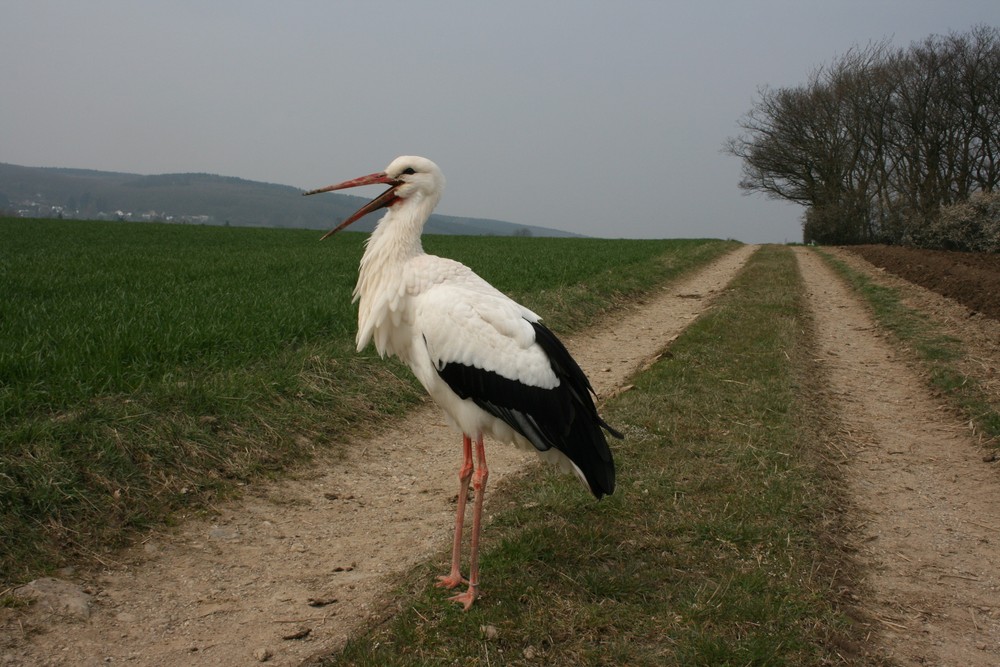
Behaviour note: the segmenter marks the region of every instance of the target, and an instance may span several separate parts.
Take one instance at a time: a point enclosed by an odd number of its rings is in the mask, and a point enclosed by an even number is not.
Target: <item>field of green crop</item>
[[[0,582],[14,583],[68,562],[96,562],[144,528],[168,521],[182,508],[196,508],[262,475],[270,475],[318,453],[336,457],[336,443],[407,409],[420,395],[406,368],[354,350],[355,316],[350,300],[364,235],[345,233],[319,244],[317,232],[262,229],[0,219]],[[602,313],[732,248],[732,242],[697,240],[650,241],[508,238],[428,237],[426,249],[467,263],[498,287],[544,315],[552,328],[564,333],[589,324]]]

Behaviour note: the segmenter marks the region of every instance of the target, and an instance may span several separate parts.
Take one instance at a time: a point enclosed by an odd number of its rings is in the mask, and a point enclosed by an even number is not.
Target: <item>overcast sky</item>
[[[998,0],[756,0],[661,2],[426,1],[312,2],[165,0],[3,0],[0,36],[0,162],[144,173],[205,172],[309,188],[380,170],[399,154],[421,154],[439,163],[449,183],[438,212],[552,227],[593,236],[644,238],[717,237],[753,242],[800,241],[801,207],[739,192],[740,161],[720,151],[761,88],[803,84],[811,71],[854,46],[889,38],[897,46],[979,24],[1000,25]]]

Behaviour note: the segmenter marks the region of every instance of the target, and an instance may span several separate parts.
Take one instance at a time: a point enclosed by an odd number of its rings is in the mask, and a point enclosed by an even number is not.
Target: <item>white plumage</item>
[[[483,436],[536,451],[542,458],[576,474],[598,498],[614,491],[614,463],[602,429],[621,437],[598,416],[586,376],[555,336],[541,324],[539,315],[513,301],[459,262],[426,254],[419,240],[425,223],[439,200],[446,181],[436,164],[422,157],[400,156],[386,170],[306,193],[310,194],[379,183],[391,186],[322,238],[346,227],[369,212],[385,207],[389,209],[367,241],[354,294],[359,310],[358,351],[372,342],[380,355],[395,355],[405,363],[463,436],[463,461],[451,572],[439,584],[451,588],[464,581],[459,572],[465,493],[471,478],[476,489],[468,590],[451,598],[468,608],[478,595],[478,543],[482,502],[487,474]],[[475,439],[477,464],[473,478],[471,441]]]

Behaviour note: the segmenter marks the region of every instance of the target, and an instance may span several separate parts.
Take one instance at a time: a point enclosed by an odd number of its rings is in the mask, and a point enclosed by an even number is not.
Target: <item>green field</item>
[[[15,583],[64,564],[96,562],[142,529],[170,521],[180,508],[198,508],[261,475],[272,475],[311,456],[335,457],[345,438],[406,410],[421,395],[406,369],[354,350],[355,315],[350,300],[364,235],[347,233],[320,244],[312,231],[4,219],[0,221],[0,574],[0,583]],[[492,237],[427,237],[427,250],[464,261],[495,285],[542,314],[553,328],[564,333],[593,322],[595,317],[733,247],[731,242],[696,240],[644,241]]]

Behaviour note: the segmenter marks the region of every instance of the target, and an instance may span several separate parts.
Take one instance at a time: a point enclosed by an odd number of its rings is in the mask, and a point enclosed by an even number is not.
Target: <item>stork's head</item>
[[[419,200],[426,202],[428,215],[440,198],[445,182],[442,172],[435,163],[428,159],[416,156],[401,156],[392,161],[385,170],[325,187],[303,193],[308,195],[373,184],[389,184],[390,188],[361,208],[328,233],[323,236],[321,240],[343,229],[368,213],[384,207],[391,207]]]

